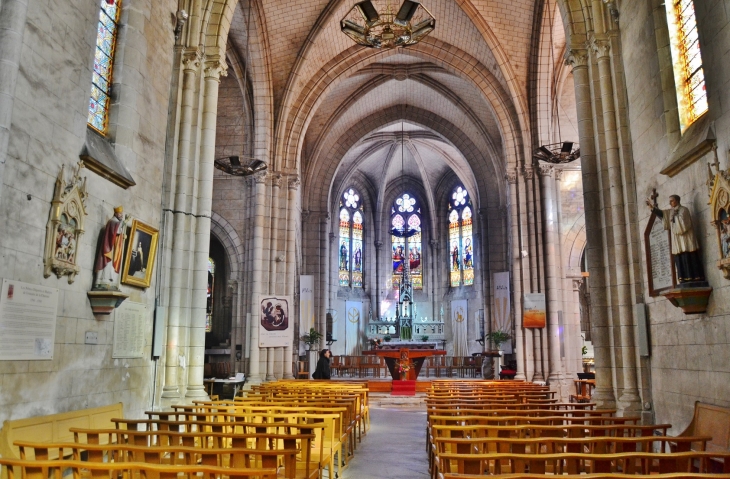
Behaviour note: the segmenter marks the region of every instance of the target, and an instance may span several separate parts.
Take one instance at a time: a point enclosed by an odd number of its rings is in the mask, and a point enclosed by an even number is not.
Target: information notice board
[[[149,317],[149,309],[145,304],[128,301],[126,301],[115,310],[113,349],[112,358],[136,358],[143,357],[144,353],[145,339],[145,333],[147,325],[152,323]]]
[[[56,320],[59,290],[53,288],[11,280],[3,279],[0,301],[0,360],[53,360],[56,325]]]

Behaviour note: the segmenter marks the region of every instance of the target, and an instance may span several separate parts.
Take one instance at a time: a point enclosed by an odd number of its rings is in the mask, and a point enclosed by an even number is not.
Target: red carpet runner
[[[416,390],[416,380],[392,380],[392,385],[391,396],[415,396]]]

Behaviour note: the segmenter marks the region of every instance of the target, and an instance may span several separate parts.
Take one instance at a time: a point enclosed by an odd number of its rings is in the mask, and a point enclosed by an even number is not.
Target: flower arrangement
[[[369,338],[369,342],[370,346],[371,349],[376,350],[380,348],[382,343],[382,339],[377,337],[375,338]]]
[[[412,370],[413,364],[408,360],[398,360],[400,361],[396,361],[396,367],[399,373],[407,373],[411,368]]]

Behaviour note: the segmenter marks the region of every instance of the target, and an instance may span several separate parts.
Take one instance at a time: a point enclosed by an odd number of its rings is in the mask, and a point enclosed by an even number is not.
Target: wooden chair
[[[310,376],[309,371],[309,362],[306,360],[297,360],[297,370],[295,373],[295,377],[298,379],[309,379]]]

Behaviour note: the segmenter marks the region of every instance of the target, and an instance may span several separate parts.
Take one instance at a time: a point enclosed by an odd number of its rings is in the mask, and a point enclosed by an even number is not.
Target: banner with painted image
[[[286,296],[278,297],[266,295],[260,295],[259,336],[259,347],[285,347],[291,345],[293,341],[293,325],[290,321],[290,312],[291,298]]]
[[[361,349],[359,342],[359,334],[362,316],[362,302],[352,301],[346,301],[346,317],[347,315],[346,328],[345,353],[347,355],[360,355]]]
[[[545,293],[529,293],[524,295],[524,305],[523,328],[544,328],[546,325],[546,310]]]
[[[314,277],[311,275],[300,275],[300,311],[299,328],[302,333],[307,332],[312,328],[315,327],[314,312]]]
[[[512,320],[510,312],[511,308],[510,299],[510,276],[509,272],[499,272],[493,274],[494,294],[494,298],[492,324],[493,331],[497,330],[506,332],[512,336]],[[511,354],[511,341],[503,343],[502,347],[506,354]]]
[[[454,356],[468,356],[467,329],[468,300],[455,300],[451,302],[451,311],[454,352]]]

